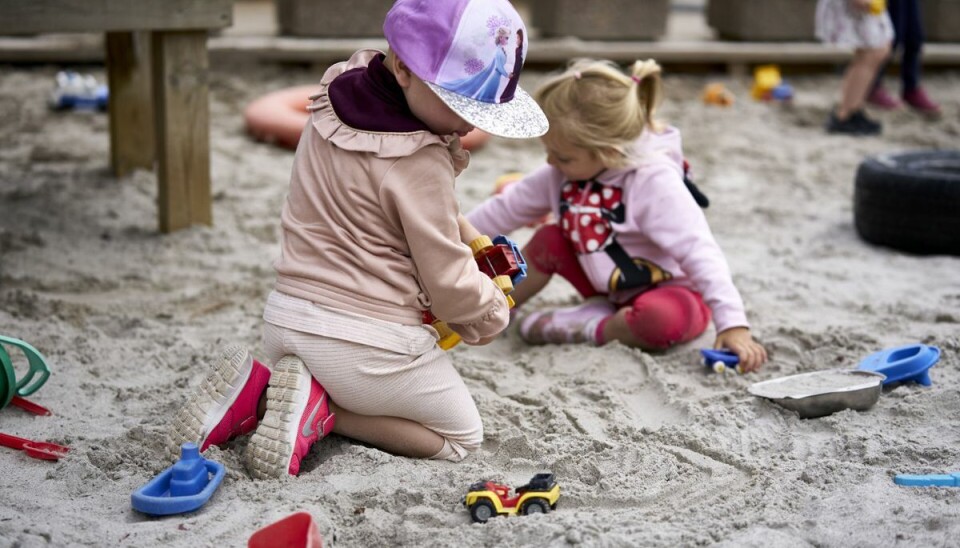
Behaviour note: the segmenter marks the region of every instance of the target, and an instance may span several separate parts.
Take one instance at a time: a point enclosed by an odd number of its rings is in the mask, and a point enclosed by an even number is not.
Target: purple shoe
[[[930,99],[923,88],[918,87],[910,91],[904,92],[902,96],[904,101],[914,109],[922,114],[933,117],[939,117],[941,114],[941,107]]]
[[[886,89],[882,86],[877,86],[870,94],[867,99],[867,102],[871,105],[881,110],[891,111],[900,109],[902,107],[902,103],[888,93]]]

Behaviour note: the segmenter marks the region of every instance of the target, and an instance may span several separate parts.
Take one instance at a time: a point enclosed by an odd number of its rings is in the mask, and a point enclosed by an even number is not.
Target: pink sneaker
[[[176,460],[180,454],[180,446],[185,442],[195,442],[202,452],[212,445],[221,445],[236,437],[253,431],[257,425],[257,409],[260,398],[267,386],[271,373],[267,367],[252,358],[244,346],[232,345],[225,348],[212,366],[212,370],[196,389],[185,405],[176,414],[168,432],[167,441],[167,451]]]
[[[335,414],[331,412],[326,392],[322,386],[314,379],[301,360],[297,356],[288,355],[281,359],[274,368],[267,393],[267,411],[247,446],[244,457],[246,466],[252,477],[259,479],[277,478],[287,474],[296,476],[299,472],[301,463],[314,443],[331,433],[335,423]]]
[[[527,343],[534,344],[597,343],[596,331],[600,321],[616,312],[616,307],[604,297],[597,297],[586,300],[582,305],[546,311],[539,311],[532,313],[523,319],[520,325],[520,335]]]
[[[886,89],[882,86],[877,86],[870,94],[867,99],[867,102],[878,109],[890,111],[898,109],[902,107],[902,103],[888,93]]]
[[[914,109],[925,115],[936,117],[941,116],[941,109],[939,105],[931,100],[922,87],[918,87],[910,91],[903,93],[903,100]]]

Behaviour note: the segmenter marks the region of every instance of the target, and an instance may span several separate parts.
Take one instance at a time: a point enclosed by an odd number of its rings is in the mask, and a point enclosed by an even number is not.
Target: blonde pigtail
[[[559,138],[571,144],[591,150],[608,167],[623,167],[632,162],[633,145],[647,127],[658,132],[662,129],[653,116],[661,98],[661,67],[652,60],[634,62],[628,77],[616,64],[609,61],[579,59],[572,62],[563,73],[547,79],[534,95],[551,124],[546,139]]]
[[[661,127],[655,118],[656,111],[662,99],[662,70],[659,64],[652,59],[636,61],[631,68],[631,79],[637,86],[638,99],[645,124],[656,131],[660,131]]]

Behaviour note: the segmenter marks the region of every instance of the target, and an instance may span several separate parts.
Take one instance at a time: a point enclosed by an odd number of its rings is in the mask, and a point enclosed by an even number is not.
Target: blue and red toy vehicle
[[[506,296],[509,307],[513,307],[515,303],[509,295],[517,284],[524,280],[526,276],[527,266],[519,248],[516,243],[501,234],[492,240],[487,236],[482,236],[469,243],[480,271],[490,277]],[[438,345],[446,351],[460,343],[460,336],[447,326],[445,322],[434,317],[430,311],[423,311],[423,323],[432,325],[440,335]]]

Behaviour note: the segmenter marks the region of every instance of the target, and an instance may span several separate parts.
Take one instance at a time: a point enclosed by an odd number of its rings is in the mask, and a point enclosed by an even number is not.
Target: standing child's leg
[[[846,68],[841,85],[841,100],[835,111],[831,115],[827,125],[828,132],[858,135],[872,135],[879,134],[882,130],[882,125],[878,122],[867,118],[863,111],[863,107],[870,87],[879,68],[890,53],[889,44],[884,47],[869,49],[857,49],[852,60]]]
[[[845,71],[841,86],[841,101],[837,109],[837,117],[843,120],[862,110],[868,90],[877,71],[889,54],[891,48],[887,47],[856,50],[853,58]]]
[[[687,342],[702,334],[708,325],[711,317],[710,311],[699,294],[680,286],[662,286],[643,293],[636,298],[631,305],[623,308],[603,323],[599,328],[603,338],[602,342],[616,340],[628,346],[654,350],[664,350],[676,344]]]
[[[891,4],[891,17],[894,13],[893,9],[896,5],[899,21],[898,31],[902,31],[903,35],[901,42],[903,46],[903,55],[901,64],[902,94],[904,101],[920,113],[937,118],[941,113],[940,106],[928,97],[924,89],[920,84],[921,72],[921,59],[924,36],[921,8],[918,0],[898,0],[895,4]]]

